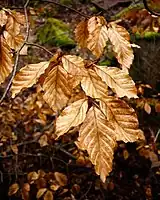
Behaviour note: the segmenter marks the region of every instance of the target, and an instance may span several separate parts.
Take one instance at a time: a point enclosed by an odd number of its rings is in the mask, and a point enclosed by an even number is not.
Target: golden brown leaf
[[[6,25],[5,30],[13,36],[13,37],[19,34],[20,32],[20,25],[15,19],[13,16],[9,15],[7,21]]]
[[[67,107],[66,107],[58,118],[56,122],[56,135],[59,137],[64,134],[68,132],[71,127],[73,127],[77,126],[83,122],[86,116],[86,114],[88,107],[88,103],[86,97],[85,99],[81,99],[73,103]]]
[[[108,122],[106,118],[102,112],[98,109],[95,107],[91,107],[87,114],[86,118],[82,125],[80,129],[80,131],[77,144],[79,148],[83,150],[87,150],[89,157],[91,161],[95,166],[95,170],[98,175],[100,175],[101,180],[105,183],[106,177],[112,169],[112,163],[115,145],[116,145],[114,128],[113,127],[110,122]]]
[[[30,183],[32,183],[39,178],[39,177],[38,173],[33,171],[33,172],[28,173],[27,178]]]
[[[96,72],[91,69],[88,69],[88,74],[87,76],[82,78],[81,83],[82,89],[85,91],[86,95],[87,95],[93,98],[99,98],[104,97],[108,95],[108,88],[107,86],[101,79],[97,74]]]
[[[3,34],[5,38],[7,43],[10,47],[11,48],[15,50],[18,50],[24,41],[24,37],[20,34],[16,35],[16,36],[9,33],[10,32],[4,31]]]
[[[4,26],[7,22],[7,16],[4,10],[1,10],[0,13],[0,26]]]
[[[87,47],[96,57],[100,57],[102,54],[104,50],[105,45],[106,47],[106,43],[108,40],[108,33],[106,25],[106,22],[104,18],[99,16],[94,16],[88,20],[88,27],[89,35],[87,43]]]
[[[61,186],[65,186],[66,185],[68,180],[67,181],[67,176],[64,174],[59,172],[55,172],[54,175],[56,180],[59,184]]]
[[[11,50],[5,40],[1,35],[0,38],[0,84],[4,82],[6,78],[11,73],[13,66],[12,59],[12,55]]]
[[[89,35],[88,28],[88,22],[86,19],[85,21],[81,21],[77,26],[75,30],[75,34],[76,40],[80,46],[80,47],[84,48],[87,47],[87,40]]]
[[[21,12],[16,12],[14,9],[13,11],[9,9],[4,9],[8,14],[9,15],[13,17],[19,24],[24,25],[26,21],[25,16],[26,15],[19,13]]]
[[[50,62],[39,62],[41,63],[33,64],[29,64],[22,68],[20,70],[16,75],[13,81],[11,89],[12,93],[12,98],[14,98],[16,94],[17,94],[24,88],[28,88],[34,85],[38,80],[40,76],[44,73],[46,68],[48,67],[49,63]]]
[[[43,134],[45,135],[42,135],[38,141],[41,147],[47,146],[48,144],[48,140],[47,135]]]
[[[38,199],[42,197],[47,190],[47,188],[40,188],[37,193],[36,198]]]
[[[12,151],[16,154],[18,154],[18,148],[16,144],[12,145],[11,146]]]
[[[11,196],[15,194],[16,194],[19,189],[19,185],[16,183],[12,184],[9,188],[8,195]]]
[[[66,105],[69,98],[71,94],[71,88],[69,87],[68,78],[67,72],[64,70],[62,66],[58,65],[59,66],[55,66],[49,73],[43,84],[43,88],[45,92],[44,96],[44,99],[54,111],[60,110]]]
[[[53,200],[54,198],[53,197],[53,193],[52,192],[48,190],[45,194],[44,196],[44,200]]]
[[[116,136],[116,140],[119,141],[130,142],[134,142],[140,139],[144,140],[144,136],[142,131],[139,128],[138,119],[136,114],[133,108],[129,107],[129,106],[125,101],[118,99],[114,97],[108,97],[100,101],[100,105],[101,109],[105,115],[106,115],[108,120],[112,123],[115,128]]]
[[[133,61],[134,57],[133,51],[131,47],[131,45],[128,40],[129,40],[129,35],[126,29],[118,25],[113,22],[109,24],[108,32],[108,36],[113,46],[113,50],[116,54],[116,58],[117,58],[119,63],[121,64],[123,69],[129,69]]]
[[[129,98],[137,98],[137,90],[135,86],[135,84],[129,75],[129,74],[122,70],[118,68],[114,67],[96,66],[95,65],[95,69],[97,73],[107,85],[115,91],[118,96],[118,97],[122,97],[126,96]]]
[[[74,76],[83,76],[87,74],[86,69],[85,70],[83,59],[81,57],[73,55],[66,55],[62,57],[62,61],[64,69],[70,74]]]

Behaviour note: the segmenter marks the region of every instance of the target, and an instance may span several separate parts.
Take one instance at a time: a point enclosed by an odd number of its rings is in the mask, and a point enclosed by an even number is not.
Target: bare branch
[[[48,53],[52,56],[53,56],[53,53],[44,47],[38,44],[32,43],[25,42],[27,43],[24,44],[37,47],[42,49]]]

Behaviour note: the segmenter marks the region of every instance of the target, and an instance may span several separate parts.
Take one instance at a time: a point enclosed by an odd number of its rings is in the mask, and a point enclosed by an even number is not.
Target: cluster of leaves
[[[79,148],[88,152],[90,160],[95,167],[95,171],[100,176],[102,181],[105,182],[107,176],[112,169],[112,162],[115,148],[118,141],[133,142],[144,138],[143,132],[138,127],[138,120],[135,111],[124,101],[119,98],[126,96],[129,98],[137,98],[137,91],[135,85],[128,72],[134,57],[132,47],[137,45],[130,44],[130,37],[126,29],[114,22],[107,23],[105,19],[101,16],[94,16],[87,20],[80,22],[76,28],[75,32],[77,43],[83,48],[88,48],[98,59],[102,55],[107,42],[110,42],[116,57],[122,69],[116,67],[98,66],[97,61],[85,60],[82,57],[74,55],[65,55],[61,52],[57,52],[51,60],[34,64],[30,64],[20,69],[14,78],[11,90],[13,99],[22,89],[30,87],[37,83],[39,84],[43,91],[43,98],[53,110],[57,117],[54,136],[58,138],[68,132],[72,127],[79,127],[79,135],[76,144]],[[112,89],[112,95],[110,95]]]
[[[25,17],[21,13],[9,10],[10,9],[2,9],[0,12],[0,57],[1,55],[0,64],[0,84],[4,82],[6,78],[11,73],[13,66],[13,50],[15,50],[16,51],[22,44],[24,40],[24,38],[21,32],[21,26],[25,24]]]
[[[23,184],[21,188],[20,185],[16,183],[12,184],[9,189],[8,195],[11,196],[19,192],[21,193],[22,197],[22,199],[27,199],[29,198],[30,186],[34,184],[36,187],[38,191],[37,192],[36,198],[39,199],[40,199],[42,196],[44,200],[52,200],[54,199],[53,194],[55,192],[59,189],[61,188],[61,193],[64,193],[68,191],[68,190],[64,188],[66,186],[67,182],[68,181],[66,176],[62,173],[58,172],[52,173],[53,172],[46,173],[42,170],[38,170],[38,172],[33,171],[33,172],[28,173],[27,178],[28,182],[24,183]],[[48,187],[49,184],[49,189]]]
[[[129,23],[131,27],[133,33],[137,33],[141,35],[142,37],[147,32],[152,32],[159,33],[160,31],[160,17],[158,17],[151,15],[150,14],[146,9],[132,8],[124,13],[121,17],[121,18]]]

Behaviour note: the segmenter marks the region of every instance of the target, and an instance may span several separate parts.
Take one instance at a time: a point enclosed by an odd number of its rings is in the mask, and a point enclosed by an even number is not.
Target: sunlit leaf
[[[65,133],[67,133],[71,127],[73,127],[77,126],[83,122],[86,116],[86,113],[88,108],[88,104],[87,99],[81,99],[73,103],[64,109],[60,116],[58,118],[56,122],[56,135],[59,137]]]
[[[89,37],[87,41],[87,47],[96,57],[100,57],[102,54],[104,50],[105,45],[106,47],[106,43],[108,40],[108,33],[106,25],[106,21],[103,17],[99,16],[94,16],[88,20],[88,25]]]
[[[4,82],[6,78],[11,72],[13,67],[12,58],[12,54],[10,49],[4,38],[1,35],[0,38],[0,84]]]
[[[84,67],[84,63],[82,58],[78,56],[72,55],[66,55],[62,57],[62,61],[64,69],[70,74],[74,76],[83,76],[87,74],[86,69]]]
[[[10,47],[11,48],[15,50],[18,50],[24,41],[24,37],[20,34],[16,35],[16,36],[9,33],[10,32],[4,31],[3,34],[5,38],[7,43]]]
[[[62,66],[58,65],[59,66],[55,66],[49,73],[44,82],[43,86],[44,92],[45,90],[44,99],[54,111],[60,110],[66,105],[69,98],[71,94],[71,88],[69,87],[68,78],[67,72],[64,70]]]
[[[118,68],[114,67],[97,66],[96,65],[94,69],[95,69],[97,73],[107,85],[117,93],[118,97],[122,97],[126,96],[129,98],[137,98],[137,90],[135,86],[135,84],[129,75],[124,71]]]
[[[7,20],[7,16],[4,10],[0,10],[0,26],[4,26],[6,24]]]
[[[88,69],[88,75],[82,78],[81,83],[82,89],[85,91],[86,95],[87,95],[93,98],[99,98],[107,96],[108,92],[108,90],[107,86],[101,79],[97,74],[96,72],[91,69]]]
[[[40,188],[37,193],[36,198],[38,199],[42,197],[47,190],[47,188]]]
[[[19,34],[20,32],[20,25],[15,19],[13,16],[9,15],[7,21],[6,25],[5,30],[13,36],[13,37]]]
[[[18,94],[23,88],[28,88],[34,85],[38,80],[40,76],[44,73],[46,68],[48,67],[49,63],[50,62],[39,62],[41,63],[33,64],[29,64],[22,68],[20,70],[16,75],[13,81],[12,88],[11,87],[12,94],[13,99],[17,93]]]
[[[119,141],[130,142],[134,142],[140,139],[144,140],[144,136],[142,131],[139,128],[138,119],[136,114],[133,108],[129,107],[129,105],[124,101],[111,96],[109,97],[102,100],[104,101],[100,101],[100,105],[101,109],[106,116],[107,116],[107,118],[112,124],[115,128],[116,134],[116,140]]]
[[[87,150],[89,157],[91,161],[95,166],[95,170],[98,175],[100,175],[101,180],[105,183],[106,177],[112,169],[112,163],[115,145],[116,145],[114,128],[111,124],[111,123],[107,121],[105,116],[104,115],[99,109],[95,107],[91,107],[87,114],[87,116],[80,129],[80,131],[77,144],[79,148],[83,150]]]
[[[108,36],[113,46],[113,51],[116,53],[116,57],[118,61],[122,66],[122,68],[127,69],[129,69],[132,63],[134,58],[133,51],[131,47],[131,45],[129,41],[129,35],[126,29],[121,26],[118,25],[113,22],[109,24],[108,32]]]

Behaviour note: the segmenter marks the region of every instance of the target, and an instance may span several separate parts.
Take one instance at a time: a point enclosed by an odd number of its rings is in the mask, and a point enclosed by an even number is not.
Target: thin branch
[[[46,0],[42,0],[41,2],[53,3],[54,4],[68,9],[73,11],[74,12],[75,12],[82,16],[86,18],[88,18],[88,16],[80,12],[75,9],[63,4],[55,2],[56,1]]]
[[[29,3],[30,0],[27,0],[24,6],[24,11],[26,22],[26,34],[24,42],[16,53],[16,57],[15,62],[13,69],[12,74],[7,86],[3,95],[0,100],[0,104],[1,104],[9,90],[11,86],[11,85],[16,73],[19,59],[20,53],[20,52],[24,46],[27,41],[28,41],[29,33],[29,28],[30,30],[28,15],[27,11],[27,7]]]
[[[152,11],[150,7],[148,5],[147,0],[143,0],[143,3],[146,10],[153,15],[158,17],[159,15],[160,17],[160,13],[155,12],[157,11]]]
[[[53,53],[44,47],[38,44],[32,43],[30,43],[26,42],[25,44],[30,46],[34,46],[42,49],[48,53],[52,56],[53,56]]]

